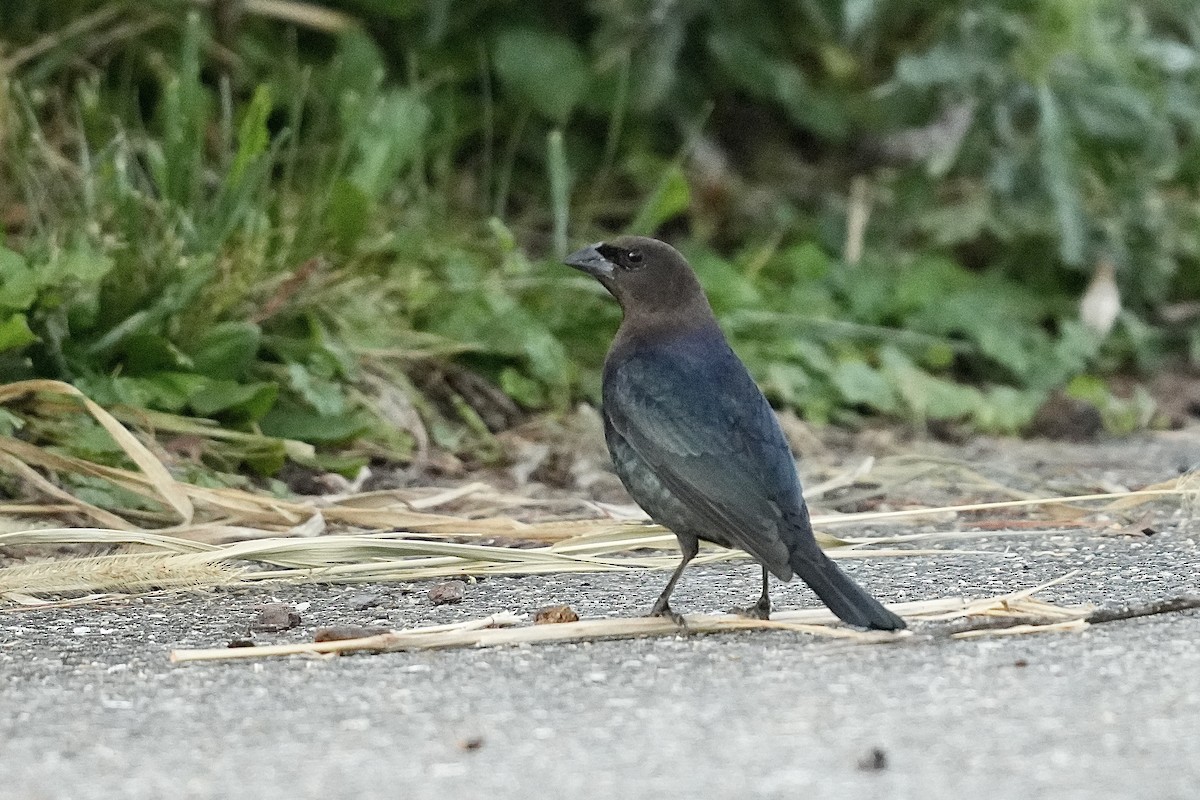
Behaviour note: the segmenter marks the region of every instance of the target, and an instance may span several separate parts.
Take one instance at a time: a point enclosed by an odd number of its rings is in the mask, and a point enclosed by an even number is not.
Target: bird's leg
[[[682,560],[671,576],[666,586],[647,616],[660,616],[669,619],[679,626],[684,626],[684,618],[669,607],[669,599],[679,579],[687,565],[698,554],[698,539],[694,537],[683,537],[677,535],[682,553]]]
[[[769,573],[766,567],[762,567],[762,573],[763,579],[762,593],[759,599],[754,605],[744,608],[735,608],[730,610],[730,612],[741,616],[764,620],[769,619],[771,607],[769,595]]]

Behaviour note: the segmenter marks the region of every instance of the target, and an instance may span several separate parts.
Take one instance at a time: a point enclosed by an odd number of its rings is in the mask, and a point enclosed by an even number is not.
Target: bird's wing
[[[656,351],[628,356],[606,371],[603,406],[611,424],[676,498],[683,502],[698,521],[754,555],[773,572],[785,579],[791,577],[790,553],[811,536],[791,454],[770,407],[740,362],[724,346],[719,353],[667,353]]]

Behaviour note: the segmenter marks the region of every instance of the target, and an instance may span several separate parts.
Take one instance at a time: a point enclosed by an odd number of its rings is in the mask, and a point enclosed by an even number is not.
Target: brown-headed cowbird
[[[670,595],[687,564],[698,553],[698,539],[747,551],[764,567],[761,599],[744,613],[766,619],[769,615],[768,572],[785,581],[798,574],[839,618],[858,627],[892,630],[905,628],[905,623],[845,575],[816,544],[792,455],[773,410],[725,339],[692,268],[674,248],[654,239],[624,236],[575,251],[565,262],[595,277],[620,302],[624,317],[604,365],[602,395],[606,440],[618,474],[628,491],[653,519],[673,531],[679,540],[683,558],[650,613],[682,620],[669,606]]]

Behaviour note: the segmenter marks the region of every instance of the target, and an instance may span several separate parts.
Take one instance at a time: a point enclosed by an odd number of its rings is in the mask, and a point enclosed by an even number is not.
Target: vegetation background
[[[1021,432],[1050,397],[1086,399],[1115,432],[1164,422],[1138,379],[1200,365],[1200,12],[1195,0],[918,0],[904,3],[879,0],[594,0],[586,3],[419,0],[6,0],[0,6],[0,378],[67,380],[129,423],[170,436],[190,480],[230,480],[239,471],[273,475],[289,460],[350,473],[371,457],[402,460],[432,445],[478,463],[504,456],[494,434],[541,412],[559,413],[598,395],[598,368],[620,312],[596,284],[557,264],[570,247],[622,231],[661,235],[677,244],[697,268],[727,331],[774,403],[816,423],[855,424],[871,415],[992,432]],[[88,415],[49,412],[44,397],[0,407],[0,432],[102,461],[125,456]]]

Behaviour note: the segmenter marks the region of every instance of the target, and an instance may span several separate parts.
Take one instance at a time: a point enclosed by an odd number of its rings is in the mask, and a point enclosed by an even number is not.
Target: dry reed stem
[[[77,558],[12,565],[0,571],[0,596],[32,599],[33,594],[59,594],[81,592],[139,592],[154,589],[208,587],[236,583],[243,571],[230,565],[218,563],[188,562],[175,557],[157,554],[130,554]]]
[[[195,586],[259,583],[273,581],[342,583],[440,578],[461,575],[517,575],[674,569],[678,559],[675,555],[629,555],[630,539],[611,540],[604,534],[600,546],[564,552],[555,547],[521,548],[414,538],[391,534],[329,535],[312,538],[243,538],[227,544],[215,545],[158,533],[97,528],[54,528],[0,533],[0,546],[62,544],[100,544],[154,549],[159,570],[183,572],[196,569]],[[22,564],[0,570],[0,593],[104,592],[121,584],[115,576],[123,565],[138,565],[126,553],[82,558],[65,558],[39,564],[36,572],[27,572]],[[955,554],[962,550],[881,549],[834,549],[832,557],[910,557]],[[255,562],[278,569],[214,573],[209,581],[204,578],[203,564],[232,564]],[[746,553],[707,545],[695,564],[747,559]],[[133,570],[127,581],[129,585],[155,585]],[[88,583],[87,574],[104,575],[104,579]],[[656,546],[674,546],[672,537],[667,541],[653,541]],[[104,564],[111,564],[111,573],[100,572]]]
[[[359,639],[235,648],[175,649],[168,656],[173,663],[372,651],[377,652],[541,644],[684,635],[702,635],[755,630],[789,631],[868,644],[894,643],[913,635],[909,632],[862,631],[841,626],[831,612],[822,608],[776,612],[770,620],[760,620],[726,614],[685,616],[683,627],[661,617],[616,618],[591,619],[568,623],[514,627],[521,618],[514,614],[495,615],[455,626],[401,630]],[[1024,631],[1009,627],[1006,631],[1039,632],[1050,629],[1067,630],[1086,623],[1084,619],[1089,609],[1052,607],[1044,603],[1030,604],[1026,596],[1044,586],[975,601],[947,598],[892,604],[889,608],[909,618],[950,619],[983,613],[1005,615],[1020,620],[1053,608],[1061,618],[1050,625],[1026,625]],[[993,631],[979,631],[975,636]]]
[[[951,638],[957,639],[976,638],[984,636],[999,636],[1020,635],[1049,632],[1078,631],[1088,627],[1090,623],[1085,619],[1074,619],[1041,624],[1019,624],[997,629],[989,628],[984,628],[962,631],[951,634]]]

